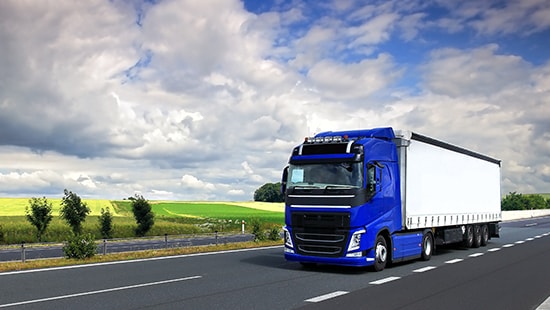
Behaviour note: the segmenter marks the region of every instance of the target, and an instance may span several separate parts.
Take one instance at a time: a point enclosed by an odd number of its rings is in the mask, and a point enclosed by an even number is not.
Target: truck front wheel
[[[373,267],[374,271],[380,271],[384,269],[387,263],[388,255],[387,243],[385,238],[381,235],[378,235],[375,244],[375,261]]]
[[[430,260],[433,253],[434,246],[432,234],[430,232],[426,232],[423,237],[422,244],[422,250],[421,259],[425,261],[426,261]]]

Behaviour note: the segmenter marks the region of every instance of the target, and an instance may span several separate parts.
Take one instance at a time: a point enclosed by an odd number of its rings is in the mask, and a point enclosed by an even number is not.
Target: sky
[[[501,160],[501,193],[550,193],[550,0],[482,0],[383,1],[207,0],[202,1],[140,0],[39,1],[5,0],[0,2],[0,197],[62,197],[64,188],[88,199],[121,199],[139,194],[150,200],[248,201],[262,184],[279,182],[292,148],[309,136],[323,131],[381,127],[409,130],[449,142]]]

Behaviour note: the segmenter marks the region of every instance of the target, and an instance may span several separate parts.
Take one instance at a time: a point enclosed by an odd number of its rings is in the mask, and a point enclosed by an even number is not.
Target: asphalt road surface
[[[368,269],[321,266],[314,269],[303,269],[300,264],[284,261],[281,247],[179,256],[144,260],[18,272],[0,273],[0,308],[21,309],[290,309],[298,308],[331,309],[339,308],[376,309],[544,309],[542,305],[550,295],[550,217],[504,224],[500,239],[491,239],[488,246],[476,249],[440,248],[430,261],[413,261],[396,265],[381,272],[373,272]]]

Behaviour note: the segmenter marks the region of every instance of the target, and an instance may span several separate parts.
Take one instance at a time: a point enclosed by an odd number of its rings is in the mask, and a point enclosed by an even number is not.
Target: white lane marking
[[[172,259],[191,257],[233,253],[253,251],[271,249],[278,248],[282,248],[282,246],[273,246],[256,248],[246,249],[241,249],[221,251],[200,253],[178,255],[147,258],[131,260],[118,261],[87,264],[68,266],[55,267],[47,268],[26,270],[6,272],[0,273],[0,276],[18,274],[51,271],[61,270],[82,268],[102,266],[110,265],[123,264],[134,263],[159,260]]]
[[[537,223],[531,223],[529,224],[525,224],[525,227],[529,227],[536,226],[539,224]]]
[[[191,277],[180,278],[168,280],[146,283],[113,288],[86,292],[71,294],[52,297],[25,301],[6,304],[0,304],[0,308],[30,304],[39,303],[43,302],[70,298],[98,294],[111,292],[132,289],[151,286],[177,282],[202,278],[202,276],[189,276]]]
[[[536,310],[550,310],[550,295],[545,301],[536,308]]]
[[[538,235],[533,238],[538,239],[542,237],[542,235]]]
[[[455,259],[447,261],[444,263],[448,264],[452,264],[457,263],[463,261],[463,259]]]
[[[478,257],[484,255],[484,253],[472,253],[474,254],[470,254],[469,257]]]
[[[400,279],[400,277],[396,277],[392,276],[393,277],[389,277],[374,281],[370,282],[369,283],[369,284],[378,285],[382,284],[396,280]]]
[[[533,238],[528,238],[524,240],[528,241],[532,241],[535,239]]]
[[[501,247],[506,248],[512,247],[515,245],[513,244],[506,244]]]
[[[422,273],[420,272],[424,272],[435,269],[437,268],[434,266],[426,266],[428,267],[424,267],[419,269],[413,270],[413,272]]]
[[[319,302],[333,298],[343,295],[347,294],[349,292],[345,291],[336,291],[334,292],[316,297],[305,300],[305,302],[312,302],[314,303]]]
[[[489,252],[495,252],[501,250],[501,248],[492,248],[487,251]]]
[[[522,244],[526,242],[523,240],[518,240],[520,241],[516,241],[515,244]]]

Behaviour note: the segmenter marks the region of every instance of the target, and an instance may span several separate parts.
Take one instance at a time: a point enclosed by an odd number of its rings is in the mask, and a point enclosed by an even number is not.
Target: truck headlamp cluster
[[[289,232],[286,227],[283,227],[284,237],[285,247],[294,248],[291,236]]]
[[[358,250],[360,247],[362,233],[363,234],[367,232],[364,230],[361,230],[354,232],[353,235],[352,234],[348,248],[348,252],[356,250]]]

